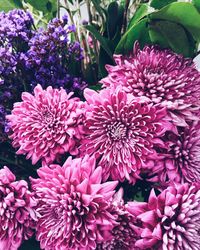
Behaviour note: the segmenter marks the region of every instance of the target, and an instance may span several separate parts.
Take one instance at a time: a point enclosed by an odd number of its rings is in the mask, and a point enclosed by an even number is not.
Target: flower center
[[[43,114],[43,119],[45,123],[49,123],[48,124],[53,122],[54,120],[54,116],[49,112],[47,112]]]
[[[45,107],[45,109],[44,107],[40,114],[40,119],[42,124],[46,127],[50,127],[50,128],[54,126],[56,121],[56,118],[54,114]]]
[[[127,127],[121,122],[115,122],[112,124],[107,126],[107,128],[109,135],[110,136],[112,140],[116,141],[120,140],[124,138],[126,138],[127,134]]]

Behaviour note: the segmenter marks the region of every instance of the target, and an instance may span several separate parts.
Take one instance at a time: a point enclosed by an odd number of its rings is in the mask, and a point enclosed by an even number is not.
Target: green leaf
[[[177,0],[152,0],[150,4],[150,6],[155,8],[156,9],[160,9],[169,4],[174,3],[172,2],[177,2]]]
[[[111,59],[105,51],[104,49],[100,48],[99,57],[98,72],[98,78],[101,79],[108,75],[108,73],[106,69],[105,70],[105,65],[108,64],[110,65],[113,64],[113,60],[111,60]]]
[[[47,13],[47,16],[53,17],[57,11],[57,0],[26,0],[26,2],[33,6],[36,10],[41,11],[45,14]],[[49,14],[50,12],[50,16]],[[47,19],[49,19],[48,17]]]
[[[140,20],[148,14],[149,8],[148,4],[141,4],[133,16],[128,25],[128,28],[127,29],[131,28],[134,25]]]
[[[48,0],[47,4],[46,5],[47,10],[50,12],[57,12],[57,0]]]
[[[85,25],[84,27],[97,39],[102,47],[110,57],[112,60],[113,56],[112,52],[108,44],[108,42],[106,38],[102,37],[102,36],[98,31],[93,25]]]
[[[48,12],[47,5],[49,1],[47,0],[41,0],[43,1],[39,0],[26,0],[26,2],[27,2],[31,5],[36,9],[45,13],[46,12]]]
[[[142,192],[143,191],[139,191],[139,193],[138,191],[134,197],[134,200],[140,202],[144,202],[144,198]]]
[[[91,0],[91,1],[93,4],[95,8],[101,17],[104,18],[104,11],[100,5],[101,1],[97,0]]]
[[[148,31],[147,23],[148,19],[147,18],[143,18],[145,19],[140,20],[137,24],[133,25],[122,37],[115,50],[115,53],[119,54],[122,53],[127,53],[127,52],[132,50],[134,45],[134,42],[138,40],[140,42],[140,46],[142,47],[146,44],[151,43],[151,42]]]
[[[116,26],[118,19],[118,4],[116,2],[112,2],[108,7],[107,14],[107,30],[109,39],[112,39],[116,32],[117,24]]]
[[[7,11],[17,8],[23,8],[22,1],[20,0],[0,0],[0,10],[3,11],[7,12]]]
[[[150,19],[154,20],[157,19],[162,20],[166,20],[180,24],[186,28],[192,35],[196,41],[200,42],[200,14],[197,10],[191,3],[177,2],[178,3],[173,3],[167,6],[166,6],[160,10],[149,15]]]
[[[181,25],[168,21],[164,21],[158,20],[160,21],[155,21],[150,23],[149,28],[149,32],[150,38],[152,42],[161,45],[161,47],[169,47],[174,51],[179,54],[182,54],[187,57],[193,55],[194,47],[193,49],[191,45],[187,35],[184,29]]]
[[[93,90],[97,91],[102,89],[102,85],[101,84],[98,84],[94,85],[90,85],[89,88]]]
[[[200,0],[192,0],[193,5],[198,9],[199,12],[200,10]]]

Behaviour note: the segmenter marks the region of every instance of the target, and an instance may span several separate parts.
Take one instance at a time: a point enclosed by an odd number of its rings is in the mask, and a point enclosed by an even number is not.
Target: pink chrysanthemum
[[[13,139],[13,147],[20,147],[17,152],[17,154],[27,154],[27,159],[31,158],[34,165],[39,159],[46,163],[51,163],[60,155],[66,152],[68,152],[73,155],[78,153],[78,149],[77,149],[79,141],[82,137],[82,132],[81,117],[83,112],[82,105],[78,98],[70,98],[73,93],[67,94],[64,89],[53,89],[49,87],[44,91],[40,85],[37,85],[34,90],[34,96],[27,92],[22,93],[22,102],[15,103],[11,115],[6,116],[10,123],[13,133],[10,137]]]
[[[149,159],[144,166],[143,170],[149,172],[150,180],[153,181],[159,182],[163,184],[168,181],[185,182],[200,182],[200,122],[193,122],[193,124],[187,127],[178,129],[178,135],[169,132],[165,139],[165,145],[169,146],[156,155],[149,155]]]
[[[86,108],[86,116],[85,120],[86,136],[82,142],[81,149],[82,155],[86,153],[94,156],[99,161],[98,163],[103,169],[103,179],[106,180],[110,175],[113,180],[124,181],[125,178],[134,183],[140,171],[141,164],[148,154],[152,152],[152,148],[155,140],[159,140],[159,137],[167,128],[169,124],[163,119],[165,117],[166,113],[164,108],[160,109],[153,105],[148,103],[146,99],[135,98],[134,96],[119,89],[113,91],[109,89],[104,89],[98,93],[88,89],[85,92],[85,97],[87,101]]]
[[[110,201],[115,192],[114,189],[117,185],[117,181],[101,183],[102,175],[102,170],[100,166],[95,169],[96,164],[95,159],[85,156],[83,159],[79,158],[72,160],[70,156],[64,164],[63,167],[54,164],[49,167],[43,167],[37,171],[40,178],[32,180],[32,186],[39,201],[36,211],[40,214],[37,224],[37,231],[36,236],[40,243],[41,248],[47,250],[62,250],[66,249],[75,250],[83,249],[88,250],[96,248],[96,244],[105,240],[109,240],[112,236],[111,231],[116,222],[115,221],[115,216],[110,213]]]
[[[127,93],[131,93],[136,96],[145,96],[151,99],[155,103],[165,107],[167,107],[168,113],[170,117],[176,125],[183,126],[187,125],[186,121],[196,119],[194,111],[197,109],[196,105],[200,104],[200,74],[191,59],[186,59],[182,56],[176,54],[169,50],[161,50],[160,48],[153,46],[147,46],[142,50],[139,49],[138,43],[135,43],[134,54],[129,55],[129,56],[115,55],[116,66],[112,66],[108,65],[107,68],[109,75],[101,81],[105,87],[118,87],[120,84]]]
[[[199,250],[200,244],[200,194],[199,185],[195,184],[191,185],[187,183],[185,184],[175,184],[162,191],[162,193],[156,196],[153,189],[150,195],[148,203],[134,202],[129,202],[127,208],[130,213],[137,217],[138,221],[138,234],[140,238],[135,245],[141,249],[164,250]]]
[[[112,233],[113,237],[110,241],[105,241],[97,246],[97,250],[134,250],[138,249],[135,245],[136,239],[138,238],[133,228],[134,228],[134,223],[133,225],[134,218],[126,209],[124,203],[122,196],[123,196],[123,192],[121,188],[115,195],[111,205],[113,210],[113,214],[117,214],[117,218],[116,220],[118,224],[113,228]]]
[[[17,181],[13,173],[6,167],[0,170],[0,249],[5,250],[17,250],[20,246],[23,240],[26,240],[32,236],[34,231],[35,225],[36,215],[35,208],[37,204],[32,194],[28,189],[28,185],[26,181],[23,180]]]

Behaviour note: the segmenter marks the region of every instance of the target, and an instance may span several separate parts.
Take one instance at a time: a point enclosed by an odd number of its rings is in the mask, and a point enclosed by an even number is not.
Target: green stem
[[[72,15],[69,7],[68,2],[67,0],[64,0],[65,5],[65,9],[66,9],[68,13],[72,24],[75,26],[75,21],[74,23],[73,15]],[[76,34],[74,34],[77,41],[78,42],[80,43],[80,41],[76,30],[75,33]],[[63,5],[62,7],[64,7]]]
[[[60,9],[61,5],[60,4],[60,0],[57,0],[57,15],[60,20]]]

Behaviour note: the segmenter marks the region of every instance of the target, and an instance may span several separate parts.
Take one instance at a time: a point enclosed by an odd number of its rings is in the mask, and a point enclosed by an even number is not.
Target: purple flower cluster
[[[22,10],[13,10],[7,13],[1,12],[0,15],[0,45],[10,44],[14,47],[19,51],[23,51],[27,47],[29,39],[32,37],[33,33],[32,29],[33,21],[31,14]]]
[[[19,181],[9,168],[0,163],[0,249],[18,250],[23,242],[34,235],[40,245],[40,249],[51,250],[200,250],[200,94],[200,73],[191,60],[166,49],[153,45],[146,45],[142,50],[136,41],[132,54],[114,56],[116,65],[107,65],[108,76],[101,80],[104,89],[99,90],[85,89],[86,83],[82,81],[81,61],[83,56],[80,44],[76,41],[71,41],[75,27],[69,25],[66,15],[61,19],[54,18],[45,29],[32,30],[33,20],[29,13],[14,10],[6,14],[1,12],[0,23],[3,37],[0,43],[0,140],[0,159],[24,171],[20,174],[16,172]],[[32,161],[32,168],[38,171],[31,174],[27,167],[29,182],[25,181],[24,156]],[[17,151],[6,146],[5,131],[12,141],[12,145]],[[83,100],[73,94],[80,95],[83,90]],[[7,114],[14,102],[11,114]]]
[[[82,79],[80,68],[81,61],[83,57],[82,49],[77,41],[71,42],[69,36],[75,31],[75,27],[68,24],[68,20],[65,15],[62,20],[55,18],[49,23],[46,30],[43,29],[33,30],[34,21],[30,13],[20,10],[13,10],[7,13],[0,12],[0,104],[4,111],[4,112],[0,112],[0,119],[1,123],[0,136],[1,138],[5,137],[4,132],[5,116],[5,109],[7,113],[12,109],[13,103],[19,101],[22,93],[25,90],[32,92],[34,88],[38,83],[45,87],[46,87],[50,84],[54,87],[63,87],[68,92],[74,91],[75,95],[80,96],[87,84]]]
[[[30,48],[24,56],[25,66],[30,70],[31,80],[31,87],[35,87],[38,83],[45,87],[49,86],[50,81],[54,87],[63,87],[70,91],[74,91],[74,85],[76,86],[75,89],[79,89],[82,90],[86,84],[79,79],[69,74],[70,68],[74,61],[81,61],[83,57],[82,50],[78,42],[70,42],[69,38],[69,34],[75,31],[75,27],[67,24],[68,20],[65,15],[62,20],[56,18],[51,21],[48,26],[46,30],[40,29],[32,38],[29,43]]]

